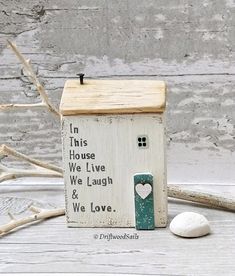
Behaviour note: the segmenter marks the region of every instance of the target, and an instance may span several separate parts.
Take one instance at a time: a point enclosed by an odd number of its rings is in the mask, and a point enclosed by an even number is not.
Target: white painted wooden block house
[[[147,209],[142,209],[149,197],[148,205],[153,207],[153,214],[152,223],[157,227],[165,227],[167,222],[167,201],[164,118],[166,88],[164,81],[146,80],[94,80],[88,79],[82,84],[77,80],[68,80],[65,85],[60,106],[62,125],[63,155],[67,221],[69,227],[136,227],[138,211],[142,212],[144,210],[147,221],[151,215]],[[149,176],[150,181],[142,182],[141,174]]]

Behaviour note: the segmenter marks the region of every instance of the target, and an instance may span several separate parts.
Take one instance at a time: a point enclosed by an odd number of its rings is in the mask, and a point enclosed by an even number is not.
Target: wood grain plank
[[[182,239],[171,234],[168,228],[151,231],[137,231],[133,228],[127,229],[118,229],[66,228],[65,217],[60,217],[48,220],[14,232],[0,239],[0,272],[75,272],[112,273],[130,273],[137,272],[148,275],[233,275],[235,271],[234,257],[235,241],[234,233],[235,225],[235,213],[227,212],[206,208],[193,204],[183,203],[177,200],[171,200],[169,204],[169,220],[179,213],[185,211],[196,211],[206,216],[210,222],[213,234],[199,239]],[[22,178],[23,186],[15,186],[11,183],[1,187],[1,197],[24,198],[37,201],[46,206],[54,200],[55,205],[60,206],[64,203],[63,190],[63,185],[53,184],[49,180],[45,180],[46,183],[40,185],[24,182]],[[235,185],[231,186],[214,185],[213,189],[223,194],[229,188],[231,194],[235,195]],[[132,235],[138,235],[138,239],[113,239],[117,236],[124,236],[125,234]],[[206,186],[189,185],[193,188],[212,189],[210,185]],[[7,220],[7,216],[2,213],[0,217],[0,224]],[[17,215],[25,215],[25,212]]]
[[[60,111],[62,115],[92,114],[115,113],[143,113],[152,112],[161,113],[164,111],[166,102],[165,98],[166,86],[163,81],[139,80],[96,80],[90,79],[85,81],[82,86],[78,80],[67,80],[64,87],[60,105]]]

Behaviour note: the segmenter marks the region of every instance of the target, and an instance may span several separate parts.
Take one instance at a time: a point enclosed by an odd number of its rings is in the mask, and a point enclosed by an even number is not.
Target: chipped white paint
[[[223,106],[234,106],[235,105],[235,101],[234,100],[229,98],[230,99],[227,99],[223,102],[220,104]]]
[[[226,2],[226,6],[229,8],[235,8],[235,1],[233,0],[227,0]]]
[[[235,177],[234,174],[234,167],[235,153],[224,150],[218,149],[218,146],[208,148],[208,142],[203,143],[205,144],[201,143],[198,146],[194,144],[181,145],[172,143],[168,152],[168,158],[167,156],[168,164],[168,182],[178,184],[176,183],[192,184],[203,183],[211,185],[212,189],[215,184],[224,184],[233,185]],[[178,158],[176,163],[176,157],[181,157]]]

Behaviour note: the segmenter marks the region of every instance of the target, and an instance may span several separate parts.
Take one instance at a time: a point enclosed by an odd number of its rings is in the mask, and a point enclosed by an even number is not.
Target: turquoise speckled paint
[[[135,206],[135,213],[136,229],[141,230],[150,230],[155,229],[154,212],[153,188],[153,178],[152,174],[148,173],[139,173],[134,175],[134,184]]]

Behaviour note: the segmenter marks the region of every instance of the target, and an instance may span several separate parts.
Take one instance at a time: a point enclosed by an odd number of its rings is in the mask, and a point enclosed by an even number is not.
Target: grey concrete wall
[[[38,75],[45,86],[52,102],[58,107],[65,79],[75,78],[77,73],[84,72],[87,77],[126,78],[141,78],[164,79],[168,85],[167,131],[169,169],[170,179],[184,181],[207,181],[207,167],[213,168],[209,173],[216,176],[213,181],[235,181],[235,173],[230,173],[234,163],[235,137],[235,93],[234,89],[235,71],[234,47],[235,43],[235,0],[198,0],[174,0],[170,1],[160,0],[105,0],[84,1],[70,0],[49,1],[29,0],[21,1],[12,0],[8,1],[0,1],[0,103],[27,103],[40,101],[34,88],[22,74],[21,67],[13,53],[6,46],[6,39],[14,40],[25,57],[30,58]],[[0,112],[0,141],[34,157],[58,163],[61,162],[60,122],[44,109],[36,111],[32,109],[22,111]],[[185,179],[181,177],[184,170],[179,170],[179,164],[193,169]],[[198,170],[202,176],[202,178],[197,178]]]

